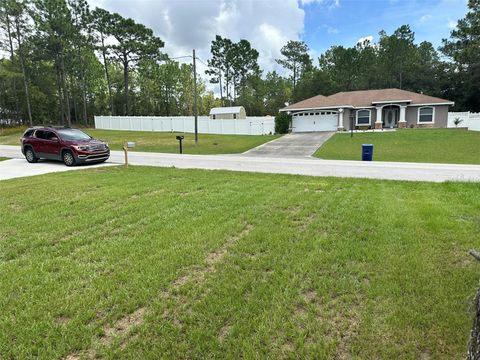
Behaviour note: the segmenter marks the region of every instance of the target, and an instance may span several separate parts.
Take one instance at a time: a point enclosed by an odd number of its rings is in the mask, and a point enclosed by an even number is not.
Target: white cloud
[[[421,16],[419,20],[421,24],[422,23],[423,23],[427,21],[433,17],[429,14],[427,14],[422,16]]]
[[[280,49],[289,40],[299,40],[304,28],[304,11],[296,0],[271,0],[267,1],[247,0],[220,0],[198,1],[163,0],[138,0],[134,2],[130,0],[89,0],[91,7],[99,6],[113,12],[117,12],[126,17],[130,17],[153,29],[156,35],[166,42],[164,51],[173,57],[191,54],[193,47],[197,50],[198,57],[205,61],[210,57],[210,48],[211,42],[217,34],[235,41],[247,38],[259,52],[259,63],[264,72],[272,70],[283,71],[274,60],[280,57]],[[204,78],[204,66],[199,63],[199,70]],[[319,0],[303,0],[303,3],[310,3]]]
[[[371,44],[373,44],[373,39],[374,39],[372,35],[368,35],[370,36],[367,36],[360,38],[357,40],[357,44],[362,44],[366,42],[366,41],[370,43]]]
[[[330,9],[336,8],[340,7],[340,0],[299,0],[299,3],[303,6],[307,6],[313,4],[318,4],[325,5]]]
[[[455,29],[457,25],[457,21],[456,21],[449,19],[448,22],[447,26],[449,27],[447,28],[454,29]]]
[[[322,28],[325,28],[328,34],[339,34],[339,30],[336,28],[332,26],[328,25],[322,25]]]

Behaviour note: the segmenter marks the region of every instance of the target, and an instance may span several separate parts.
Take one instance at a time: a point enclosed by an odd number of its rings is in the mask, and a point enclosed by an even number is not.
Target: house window
[[[434,121],[434,108],[432,107],[420,107],[418,111],[418,123],[433,123]]]
[[[370,125],[371,115],[371,111],[366,109],[362,109],[364,110],[358,110],[357,112],[356,125]]]

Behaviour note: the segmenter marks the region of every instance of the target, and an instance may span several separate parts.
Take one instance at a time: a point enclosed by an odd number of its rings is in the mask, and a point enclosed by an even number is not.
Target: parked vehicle
[[[79,129],[64,127],[34,127],[26,130],[21,139],[22,152],[29,163],[34,163],[43,158],[44,159],[63,161],[66,166],[72,166],[82,163],[98,163],[106,161],[110,155],[110,151],[107,143],[93,138]]]

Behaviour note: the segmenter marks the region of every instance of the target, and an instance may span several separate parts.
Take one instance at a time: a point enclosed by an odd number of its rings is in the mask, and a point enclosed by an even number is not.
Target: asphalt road
[[[129,152],[129,164],[140,165],[194,169],[227,170],[253,172],[308,175],[313,176],[325,176],[399,180],[440,182],[449,181],[473,181],[480,182],[480,165],[433,164],[425,163],[371,162],[331,160],[324,160],[313,158],[283,158],[251,157],[243,155],[189,155],[137,152]],[[24,161],[11,164],[16,166],[13,177],[37,175],[36,169],[45,166],[45,172],[50,172],[51,162],[43,162],[32,165]],[[23,159],[20,148],[15,146],[0,145],[0,156]],[[124,156],[122,151],[112,151],[108,164],[123,164]],[[0,179],[9,178],[3,175],[7,166],[3,160],[0,164]],[[65,165],[55,164],[58,169]],[[86,165],[75,169],[86,169]]]

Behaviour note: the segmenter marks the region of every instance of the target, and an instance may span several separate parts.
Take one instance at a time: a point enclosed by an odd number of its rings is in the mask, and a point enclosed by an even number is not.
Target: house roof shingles
[[[376,103],[386,102],[393,101],[391,102],[409,101],[409,105],[422,104],[439,104],[443,103],[454,104],[451,101],[422,94],[394,88],[390,89],[366,90],[344,92],[340,92],[327,97],[320,95],[304,100],[288,106],[282,109],[282,111],[319,108],[338,107],[365,107],[372,106]]]

